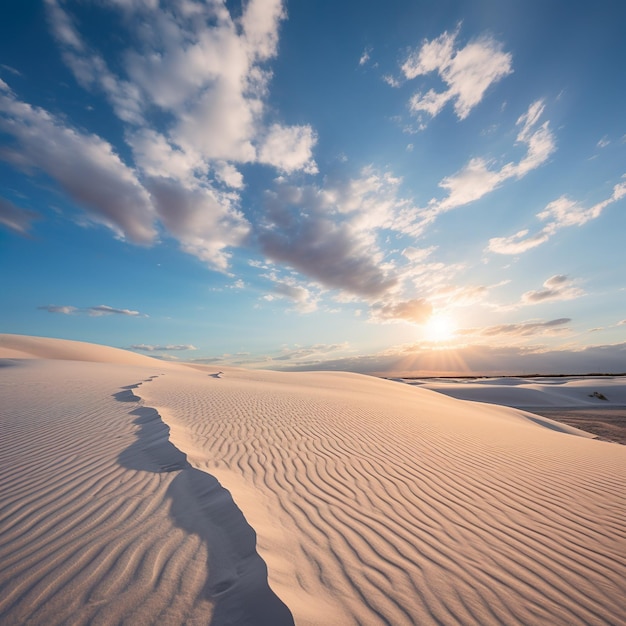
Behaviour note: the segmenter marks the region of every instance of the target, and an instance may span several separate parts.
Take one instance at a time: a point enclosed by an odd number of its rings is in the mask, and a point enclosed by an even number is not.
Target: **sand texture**
[[[174,365],[103,347],[62,341],[37,339],[0,335],[0,551],[0,624],[320,624],[621,624],[626,610],[626,446],[595,440],[588,433],[523,410],[460,400],[417,386],[346,373],[282,373]]]

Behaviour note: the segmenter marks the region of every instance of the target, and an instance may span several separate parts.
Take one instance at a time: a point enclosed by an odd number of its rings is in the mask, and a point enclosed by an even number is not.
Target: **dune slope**
[[[67,360],[77,346],[57,344],[60,358],[45,340],[10,338],[0,337],[0,406],[0,623],[50,624],[294,624],[618,624],[626,611],[626,447],[599,441],[519,410],[462,401],[432,391],[358,375],[337,373],[288,374],[230,369],[218,373],[209,368],[176,366],[96,346],[84,347],[81,361]]]

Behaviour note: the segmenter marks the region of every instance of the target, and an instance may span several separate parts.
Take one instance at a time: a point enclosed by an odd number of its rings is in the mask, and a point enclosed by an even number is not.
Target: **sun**
[[[424,335],[426,340],[439,343],[451,340],[455,335],[457,328],[456,323],[452,317],[446,314],[434,314],[424,326]]]

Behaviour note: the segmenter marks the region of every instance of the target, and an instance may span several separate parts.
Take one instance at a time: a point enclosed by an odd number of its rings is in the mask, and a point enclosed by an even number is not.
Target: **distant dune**
[[[597,391],[616,404],[625,401],[624,380],[509,383],[501,381],[464,387],[475,403],[441,394],[436,383],[409,385],[348,373],[285,373],[237,369],[173,364],[112,348],[60,340],[0,334],[0,624],[145,624],[280,625],[403,624],[620,624],[626,614],[626,446],[595,440],[591,434],[523,410],[483,402],[517,400],[525,385],[528,402],[604,403],[588,394]]]

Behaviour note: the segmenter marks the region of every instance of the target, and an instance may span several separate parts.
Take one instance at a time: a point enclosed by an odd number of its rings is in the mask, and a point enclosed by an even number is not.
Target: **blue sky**
[[[58,337],[112,345],[170,359],[286,369],[328,368],[381,373],[486,373],[626,371],[626,117],[624,3],[488,1],[286,2],[271,0],[232,2],[185,0],[9,0],[0,7],[0,268],[3,291],[0,324],[2,332]]]

